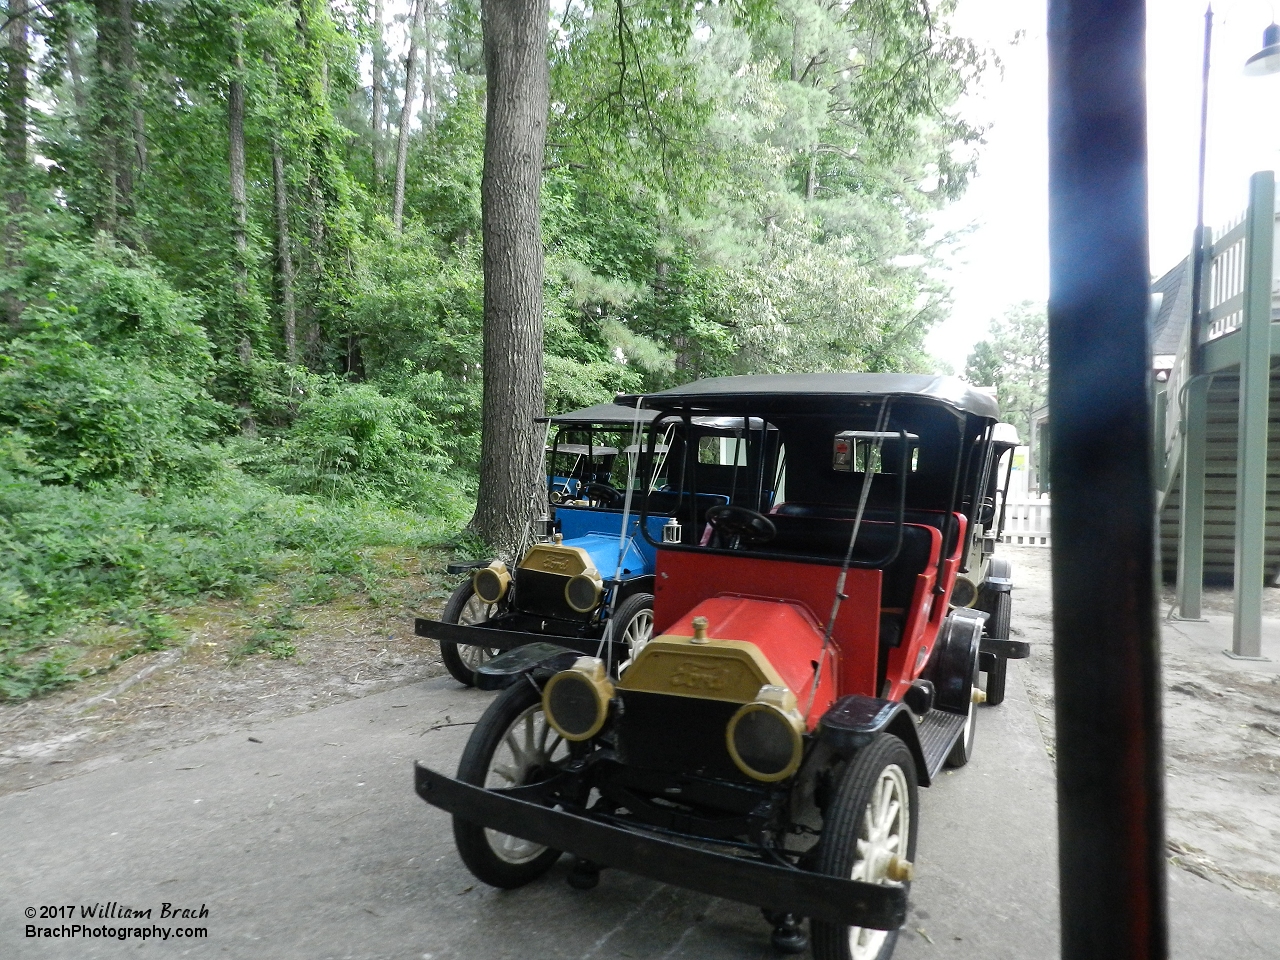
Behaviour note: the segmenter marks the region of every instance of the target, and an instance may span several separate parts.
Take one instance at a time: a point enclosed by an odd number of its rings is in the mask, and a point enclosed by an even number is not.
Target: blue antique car
[[[477,668],[500,652],[544,639],[604,659],[616,669],[633,657],[651,636],[655,553],[654,542],[697,542],[704,532],[706,510],[731,502],[731,490],[707,492],[705,477],[716,470],[724,456],[733,456],[741,425],[711,417],[667,427],[652,445],[657,468],[643,488],[635,488],[634,467],[654,412],[603,404],[548,418],[547,471],[551,515],[532,525],[514,563],[500,558],[453,565],[450,570],[469,575],[453,592],[439,620],[416,619],[416,634],[438,641],[445,667],[458,682],[474,686]],[[685,481],[699,459],[704,479],[696,495]],[[646,506],[646,537],[640,533],[642,499]]]

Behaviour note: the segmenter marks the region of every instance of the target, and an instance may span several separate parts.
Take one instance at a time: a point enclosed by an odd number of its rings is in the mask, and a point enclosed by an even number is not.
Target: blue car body
[[[623,517],[622,511],[610,511],[561,505],[556,508],[556,520],[565,546],[581,547],[586,550],[597,570],[607,578],[611,578],[617,569],[621,579],[652,575],[655,568],[656,550],[639,532],[640,517],[637,509],[633,509],[628,519],[628,529],[620,571],[618,566]],[[647,520],[646,528],[652,540],[661,541],[666,518],[661,516],[649,516]]]

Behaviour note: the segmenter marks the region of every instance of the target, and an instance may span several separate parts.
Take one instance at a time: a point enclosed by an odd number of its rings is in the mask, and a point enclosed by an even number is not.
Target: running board
[[[936,778],[952,748],[964,732],[967,715],[953,713],[944,709],[935,708],[927,713],[916,727],[930,781]]]

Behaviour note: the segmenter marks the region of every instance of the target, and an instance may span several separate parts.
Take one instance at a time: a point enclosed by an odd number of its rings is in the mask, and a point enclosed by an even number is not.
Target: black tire
[[[502,692],[488,707],[469,739],[459,765],[457,779],[476,786],[505,787],[530,783],[546,776],[554,766],[568,758],[567,744],[547,725],[542,709],[540,692],[529,682],[523,679]],[[461,859],[476,878],[494,887],[512,889],[525,885],[546,873],[561,855],[560,851],[548,849],[468,822],[455,816],[453,822],[455,840]],[[513,749],[511,744],[522,742],[543,747],[525,762]],[[516,764],[514,776],[497,770],[498,765],[510,769],[512,761]],[[507,735],[514,730],[517,735],[511,739]],[[501,749],[506,753],[495,761]]]
[[[994,600],[984,607],[990,614],[986,632],[992,639],[1008,639],[1010,635],[1011,617],[1011,595],[1007,592],[994,594]],[[998,705],[1004,701],[1008,661],[1005,657],[995,655],[993,665],[987,673],[986,691],[986,703],[990,706]]]
[[[973,701],[972,690],[977,686],[980,679],[980,653],[974,646],[969,700],[964,730],[961,736],[956,742],[946,759],[945,766],[951,768],[960,768],[967,764],[973,755],[978,711],[978,705]]]
[[[653,636],[653,595],[646,593],[638,593],[630,596],[619,604],[613,615],[614,629],[611,635],[614,644],[624,644],[624,649],[619,655],[620,663],[626,663],[633,659],[643,646]]]
[[[891,850],[902,859],[914,860],[918,822],[917,771],[910,749],[897,736],[881,733],[854,756],[847,766],[826,811],[817,850],[816,871],[826,875],[888,883],[885,873]],[[813,960],[887,960],[892,955],[899,931],[877,931],[814,920],[811,924]],[[884,789],[905,797],[906,805],[891,816],[878,815],[871,809],[884,801]],[[868,819],[886,822],[897,829],[897,843],[889,843],[893,831],[883,840],[872,839]],[[872,857],[864,857],[857,848],[860,842],[871,848]],[[853,951],[858,940],[858,953]]]
[[[460,650],[459,644],[449,641],[439,641],[439,646],[443,663],[451,676],[465,686],[474,687],[476,678],[475,669],[501,651],[466,644],[466,650]],[[444,623],[469,624],[487,620],[495,614],[498,605],[484,603],[475,595],[471,579],[467,579],[454,590],[445,607],[441,618]]]

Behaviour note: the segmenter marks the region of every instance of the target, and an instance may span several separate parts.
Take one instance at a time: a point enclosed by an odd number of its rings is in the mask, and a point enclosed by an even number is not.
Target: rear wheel
[[[851,760],[828,807],[817,852],[817,869],[819,873],[878,884],[892,884],[891,876],[915,855],[917,811],[917,773],[911,752],[902,740],[890,734],[880,734]],[[814,920],[811,925],[814,960],[888,960],[894,949],[899,932],[847,926]]]
[[[976,732],[976,723],[978,712],[978,705],[974,700],[974,691],[977,687],[980,677],[980,655],[977,643],[974,646],[969,688],[970,694],[963,733],[952,748],[945,761],[947,767],[958,768],[967,764],[972,757]]]
[[[476,670],[484,663],[496,656],[500,651],[468,644],[460,644],[449,641],[440,641],[439,646],[444,665],[454,679],[467,686],[475,686]],[[474,591],[472,581],[468,579],[459,585],[449,598],[442,615],[442,622],[465,625],[483,622],[495,615],[498,605],[485,603]]]
[[[990,615],[986,632],[992,639],[1008,639],[1010,635],[1011,617],[1011,595],[1006,591],[995,595],[988,611]],[[1005,691],[1008,661],[1005,657],[994,655],[994,661],[991,669],[987,671],[986,696],[986,703],[992,706],[1000,704],[1005,697]]]
[[[569,757],[568,744],[548,725],[538,689],[524,679],[503,691],[488,707],[472,734],[460,762],[457,777],[461,782],[488,788],[507,788],[539,782],[552,776]],[[510,889],[522,886],[545,874],[561,855],[559,851],[453,817],[454,836],[462,861],[479,880],[496,887]]]

